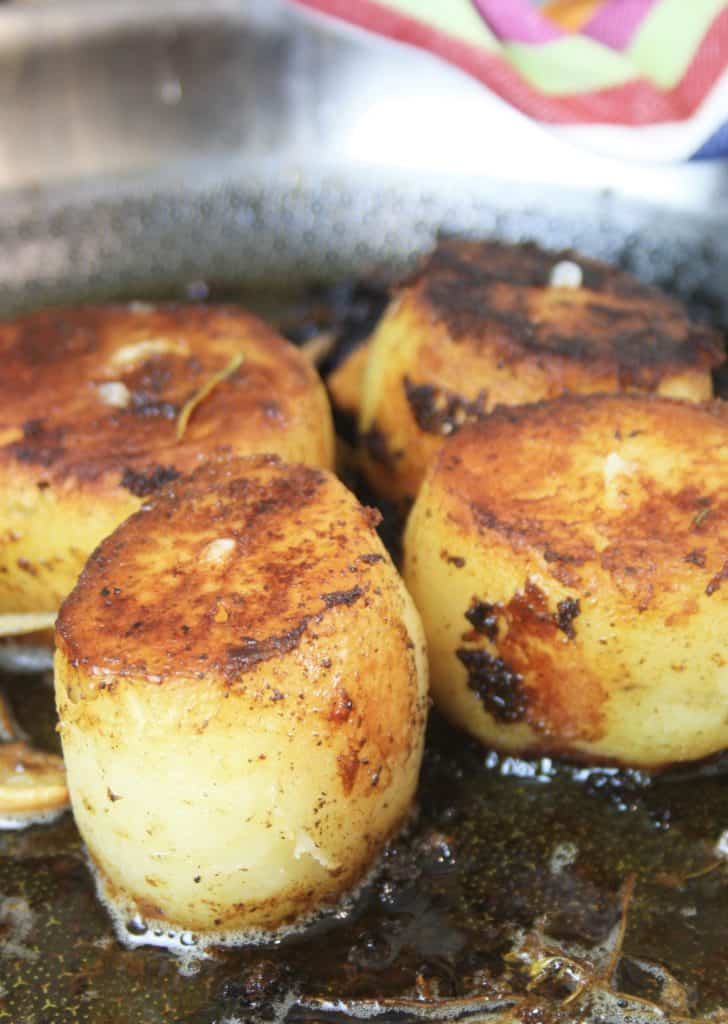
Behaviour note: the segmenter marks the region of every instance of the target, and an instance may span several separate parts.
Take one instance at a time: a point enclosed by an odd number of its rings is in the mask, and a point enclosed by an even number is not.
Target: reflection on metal
[[[431,242],[439,229],[577,245],[588,252],[619,259],[651,280],[674,279],[685,295],[704,288],[708,276],[726,279],[728,167],[709,163],[671,167],[631,165],[573,148],[507,108],[467,76],[430,55],[330,23],[280,0],[198,0],[102,3],[41,0],[0,8],[0,309],[80,297],[171,291],[183,280],[240,285],[334,277],[403,266]]]

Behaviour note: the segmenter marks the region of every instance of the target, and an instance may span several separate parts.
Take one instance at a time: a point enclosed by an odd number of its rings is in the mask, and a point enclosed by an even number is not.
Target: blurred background
[[[477,61],[479,51],[508,65],[533,92],[571,89],[561,40],[546,39],[549,58],[530,71],[538,45],[527,42],[531,22],[504,24],[502,12],[520,5],[399,1],[393,4],[232,0],[118,0],[38,0],[2,4],[0,15],[0,305],[5,310],[85,297],[174,294],[199,280],[224,289],[397,272],[444,230],[570,245],[622,262],[645,278],[670,284],[689,297],[704,291],[711,304],[726,302],[706,280],[726,279],[728,172],[724,161],[669,159],[670,153],[699,146],[695,134],[652,147],[644,128],[633,132],[635,159],[625,157],[625,140],[609,141],[566,125],[543,125],[498,93]],[[705,32],[727,5],[701,2],[688,5]],[[452,50],[452,39],[466,31],[478,34],[469,51]],[[584,15],[584,4],[560,4],[559,17]],[[477,52],[469,73],[451,59]],[[591,80],[590,51],[574,58]]]

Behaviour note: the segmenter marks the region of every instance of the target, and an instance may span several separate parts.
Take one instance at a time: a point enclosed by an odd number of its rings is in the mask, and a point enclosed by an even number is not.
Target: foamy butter
[[[27,940],[31,934],[35,921],[35,915],[28,902],[24,898],[17,896],[0,897],[0,956],[6,956],[30,962],[37,960],[40,954],[38,950],[27,944]]]
[[[299,918],[295,922],[273,930],[255,929],[219,929],[199,934],[190,930],[176,928],[168,921],[142,916],[132,902],[111,895],[112,889],[103,873],[86,852],[86,861],[94,880],[97,896],[109,914],[116,937],[122,945],[132,950],[145,946],[162,947],[181,959],[180,973],[186,976],[196,973],[199,968],[199,961],[211,958],[214,947],[230,947],[271,944],[302,935],[315,925],[330,920],[346,920],[351,915],[362,892],[374,881],[381,869],[384,851],[358,884],[335,902]],[[398,835],[405,834],[411,826],[413,818],[409,818]]]
[[[567,868],[572,866],[575,862],[578,856],[579,850],[576,843],[569,841],[565,841],[556,844],[553,848],[549,862],[549,869],[551,874],[556,875],[560,874]]]
[[[295,1007],[301,1005],[300,1000],[295,992],[289,991],[278,999],[266,1003],[266,1015],[264,1019],[271,1024],[285,1024],[289,1018],[289,1012]],[[226,1016],[221,1019],[220,1024],[252,1024],[253,1019],[258,1021],[259,1017],[246,1016],[245,1020],[236,1016]]]

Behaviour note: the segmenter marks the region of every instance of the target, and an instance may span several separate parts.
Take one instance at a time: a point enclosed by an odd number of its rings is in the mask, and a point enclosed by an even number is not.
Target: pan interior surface
[[[721,832],[728,828],[728,779],[718,764],[649,783],[635,774],[498,758],[466,744],[439,721],[432,722],[415,826],[389,849],[378,876],[355,904],[300,938],[269,946],[225,951],[208,960],[180,959],[154,948],[131,951],[121,948],[96,897],[76,830],[69,815],[54,825],[0,835],[0,1008],[9,1020],[57,1022],[195,1022],[254,1020],[445,1019],[597,1020],[611,1006],[609,1020],[709,1018],[728,1002],[728,871],[716,848]],[[48,679],[24,676],[4,680],[22,726],[46,746],[56,747]]]

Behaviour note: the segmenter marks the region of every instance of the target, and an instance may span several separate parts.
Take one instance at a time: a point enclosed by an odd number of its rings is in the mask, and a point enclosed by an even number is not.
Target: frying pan
[[[345,338],[360,332],[377,309],[380,290],[445,231],[577,248],[616,262],[687,300],[696,316],[728,325],[728,170],[717,164],[651,169],[571,150],[488,98],[464,76],[428,57],[304,15],[280,2],[74,3],[57,0],[0,9],[0,311],[5,314],[46,304],[126,298],[234,298],[265,312],[293,334],[332,323]],[[0,836],[0,1019],[22,1024],[126,1022],[204,1024],[240,1021],[456,1020],[541,1022],[725,1020],[728,1003],[728,875],[718,841],[728,827],[728,780],[721,759],[651,780],[637,773],[500,757],[466,742],[433,716],[415,824],[389,848],[377,877],[358,898],[298,938],[270,946],[228,951],[209,961],[179,960],[157,949],[128,952],[117,943],[96,897],[72,820]],[[37,673],[3,677],[21,726],[41,744],[57,749],[49,679]]]

